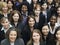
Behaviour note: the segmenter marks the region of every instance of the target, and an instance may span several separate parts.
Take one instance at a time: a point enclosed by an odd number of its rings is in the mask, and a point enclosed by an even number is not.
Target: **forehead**
[[[54,18],[52,19],[56,19],[56,16],[52,16],[51,19]]]
[[[30,17],[29,21],[32,20],[34,20],[34,18]]]
[[[48,25],[46,25],[41,28],[48,28]]]
[[[37,32],[33,32],[33,35],[41,35]]]
[[[17,34],[17,32],[15,31],[10,31],[10,34]]]
[[[13,17],[14,16],[19,16],[19,14],[18,13],[14,13]]]
[[[1,21],[3,22],[8,22],[10,21],[6,18]]]

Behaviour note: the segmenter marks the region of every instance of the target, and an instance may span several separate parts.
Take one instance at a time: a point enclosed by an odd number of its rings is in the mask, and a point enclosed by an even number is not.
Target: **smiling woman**
[[[1,40],[1,45],[19,45],[17,44],[22,45],[24,45],[24,42],[20,37],[18,29],[17,29],[13,27],[14,28],[11,28],[7,31],[6,36],[6,40],[5,38],[2,42]]]

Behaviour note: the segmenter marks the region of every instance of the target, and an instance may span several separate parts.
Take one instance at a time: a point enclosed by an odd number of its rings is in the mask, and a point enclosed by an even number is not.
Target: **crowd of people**
[[[0,44],[3,45],[60,45],[60,0],[0,0]]]

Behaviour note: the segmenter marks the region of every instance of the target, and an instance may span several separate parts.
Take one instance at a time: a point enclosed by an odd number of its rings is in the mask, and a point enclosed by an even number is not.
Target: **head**
[[[21,22],[22,21],[22,17],[19,11],[15,10],[11,13],[11,17],[10,18],[11,22]]]
[[[12,1],[8,0],[7,3],[9,9],[11,9],[13,5]]]
[[[47,2],[43,2],[41,6],[42,6],[42,10],[46,10],[47,8]]]
[[[57,13],[59,17],[60,15],[60,6],[57,7]]]
[[[8,7],[6,2],[2,2],[2,11],[3,13],[7,13],[8,11]]]
[[[23,2],[20,7],[21,9],[20,10],[24,13],[28,11],[29,9],[29,4],[25,2]]]
[[[29,27],[34,27],[35,23],[35,18],[32,14],[30,17],[29,15],[27,19]]]
[[[56,21],[57,21],[57,17],[56,14],[52,14],[51,18],[50,19],[50,23],[51,25],[55,25]]]
[[[36,4],[38,1],[39,0],[31,0],[33,1],[31,2]]]
[[[38,42],[42,41],[42,37],[41,33],[38,29],[34,29],[32,33],[32,38],[31,38],[33,42]]]
[[[48,24],[45,24],[42,28],[42,34],[45,36],[47,36],[49,32],[49,28]]]
[[[17,28],[12,27],[10,28],[9,29],[6,34],[6,38],[11,42],[16,42],[14,41],[18,39],[19,37],[20,39],[20,34],[19,36],[20,33]]]
[[[47,1],[50,5],[53,1],[54,0],[47,0]]]
[[[55,35],[56,40],[60,41],[60,26],[58,27],[57,27],[54,35]]]
[[[8,19],[9,18],[4,17],[1,19],[1,23],[2,25],[6,30],[9,26],[10,22]]]
[[[39,15],[41,11],[41,8],[40,4],[37,4],[35,10],[34,9],[35,15]]]

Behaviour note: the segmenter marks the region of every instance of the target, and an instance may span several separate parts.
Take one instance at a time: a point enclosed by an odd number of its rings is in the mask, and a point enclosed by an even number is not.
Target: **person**
[[[54,39],[55,36],[54,36],[56,29],[56,28],[60,26],[57,22],[56,24],[57,18],[55,14],[54,13],[50,19],[50,22],[48,23],[49,27],[50,37],[51,40],[55,40]]]
[[[56,36],[55,41],[55,45],[60,45],[60,26],[58,27],[57,28],[55,32],[55,38]]]
[[[42,36],[44,44],[45,45],[50,45],[48,44],[50,40],[50,35],[49,28],[48,24],[44,24],[44,26],[42,28]]]
[[[51,11],[47,9],[48,7],[47,2],[43,2],[41,5],[42,9],[41,7],[42,11],[42,15],[46,16],[45,17],[45,23],[48,23],[51,16]]]
[[[27,22],[27,24],[24,28],[22,32],[22,37],[25,43],[26,44],[30,39],[31,32],[35,29],[35,20],[34,16],[29,16]]]
[[[1,19],[1,26],[2,24],[0,31],[0,40],[1,42],[4,38],[5,40],[5,35],[8,29],[12,27],[14,27],[10,24],[10,20],[9,22],[8,18],[4,17]]]
[[[40,29],[40,31],[45,22],[45,16],[41,14],[41,7],[39,3],[38,3],[34,11],[35,16],[34,14],[35,18],[37,27],[37,29]]]
[[[29,4],[27,2],[23,2],[20,6],[19,9],[21,10],[19,10],[21,13],[22,18],[23,17],[22,23],[24,24],[22,25],[26,25],[27,21],[27,18],[29,14]]]
[[[6,39],[5,39],[1,41],[1,45],[24,45],[24,42],[22,38],[21,39],[19,33],[20,35],[20,33],[17,28],[11,27],[13,28],[9,28],[9,29],[6,33]]]
[[[59,21],[60,17],[60,6],[58,6],[57,9],[56,13],[57,11],[57,23],[60,24],[60,19]]]
[[[58,27],[57,27],[54,35],[55,37],[53,41],[50,41],[50,45],[60,45],[60,26]]]
[[[28,42],[27,45],[42,45],[42,34],[41,33],[38,29],[34,29],[32,33],[31,38]]]
[[[11,13],[13,10],[13,2],[10,0],[8,0],[7,3],[8,9],[8,13]]]
[[[21,32],[22,29],[23,31],[23,27],[24,27],[22,23],[22,19],[23,19],[20,12],[16,10],[14,10],[11,14],[10,19],[11,25],[17,28],[21,29],[20,32]]]
[[[2,17],[7,17],[9,20],[10,13],[8,13],[8,6],[6,2],[2,2],[2,7],[0,15],[1,14],[4,16]]]

